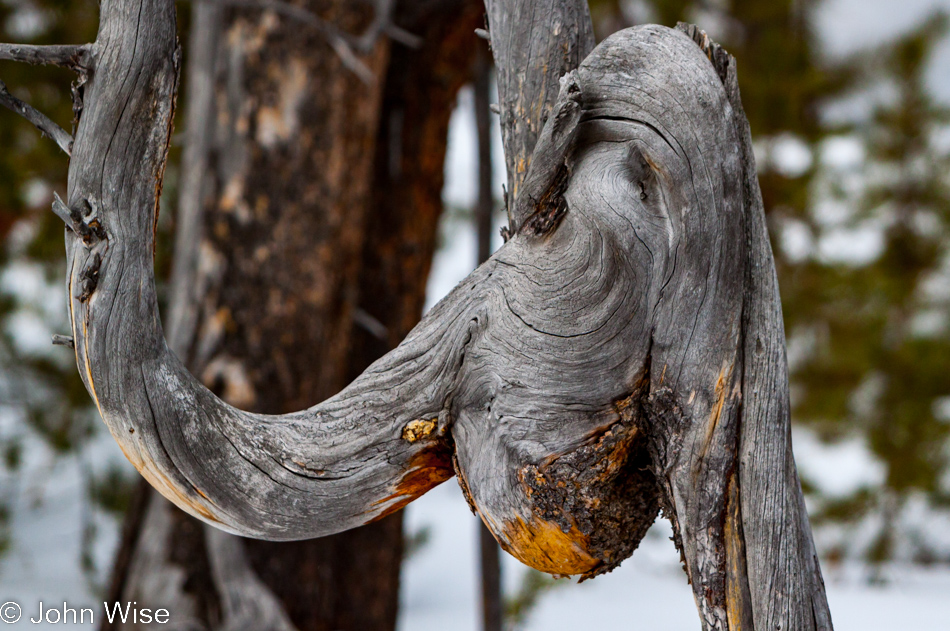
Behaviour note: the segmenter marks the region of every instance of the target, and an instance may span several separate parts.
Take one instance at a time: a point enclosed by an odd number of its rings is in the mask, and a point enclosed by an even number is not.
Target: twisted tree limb
[[[242,412],[220,401],[188,373],[167,346],[158,317],[152,270],[155,218],[173,111],[178,59],[173,5],[164,0],[106,0],[70,168],[67,247],[70,307],[78,366],[104,420],[130,460],[160,492],[187,511],[221,528],[254,537],[284,539],[314,537],[351,528],[395,510],[456,472],[470,503],[505,549],[539,570],[590,577],[610,570],[631,554],[661,508],[672,521],[704,629],[831,629],[830,619],[789,441],[788,388],[780,307],[748,131],[736,88],[734,60],[691,26],[678,31],[653,26],[622,30],[586,54],[590,22],[582,3],[550,0],[550,12],[530,14],[527,0],[489,2],[491,36],[500,70],[503,120],[512,197],[509,241],[432,310],[398,347],[370,367],[340,394],[305,411],[276,417]]]
[[[501,123],[508,177],[508,195],[509,233],[515,233],[524,217],[518,216],[511,204],[520,196],[520,186],[528,171],[536,142],[557,96],[560,77],[569,71],[575,69],[594,47],[595,40],[587,1],[581,0],[485,0],[489,30],[478,35],[490,39],[497,75]]]

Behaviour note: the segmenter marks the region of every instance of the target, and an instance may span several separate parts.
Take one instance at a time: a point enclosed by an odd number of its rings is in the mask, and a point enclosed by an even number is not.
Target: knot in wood
[[[582,549],[591,560],[587,568],[551,566],[545,570],[553,573],[582,574],[582,580],[610,571],[631,555],[656,518],[659,508],[655,479],[650,470],[650,460],[644,444],[644,437],[632,421],[620,421],[593,436],[579,448],[541,463],[524,465],[518,472],[518,477],[531,504],[535,519],[556,527]]]
[[[427,437],[433,433],[436,429],[438,424],[438,419],[434,418],[428,420],[418,419],[412,421],[405,426],[402,433],[402,438],[408,442],[414,443]]]

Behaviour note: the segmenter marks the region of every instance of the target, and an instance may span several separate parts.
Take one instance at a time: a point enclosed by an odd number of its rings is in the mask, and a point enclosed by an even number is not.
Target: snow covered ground
[[[671,540],[667,522],[658,522],[632,557],[613,572],[579,585],[567,582],[543,595],[525,628],[534,631],[565,629],[590,629],[640,631],[674,631],[699,629],[699,622],[692,596]],[[479,625],[477,558],[477,518],[471,514],[455,482],[450,480],[411,505],[407,512],[407,528],[410,533],[427,526],[432,534],[428,544],[409,559],[404,568],[400,631],[476,631]],[[861,566],[838,569],[823,568],[836,631],[946,631],[950,626],[950,569],[926,570],[915,567],[888,568],[888,582],[878,586],[870,585]],[[504,554],[504,583],[509,594],[517,588],[524,566]]]
[[[25,449],[33,455],[24,464],[24,485],[18,492],[14,526],[14,547],[0,566],[0,603],[15,601],[23,607],[24,617],[10,628],[53,630],[66,627],[93,629],[93,625],[29,624],[39,600],[47,604],[94,607],[97,617],[102,615],[99,600],[80,568],[78,553],[83,532],[82,465],[77,458],[61,459],[51,468],[49,454],[39,443]],[[659,522],[650,532],[638,551],[616,571],[579,585],[565,581],[543,596],[527,621],[526,630],[582,628],[672,631],[698,629],[698,621],[690,592],[673,547],[667,522]],[[454,480],[449,480],[410,506],[407,511],[406,531],[411,534],[427,528],[430,538],[404,565],[400,631],[474,631],[478,628],[477,519],[471,514]],[[944,631],[950,627],[950,569],[888,568],[886,584],[871,585],[862,567],[826,568],[825,577],[837,631]],[[100,566],[106,569],[117,532],[114,523],[100,518],[94,557]],[[525,570],[518,562],[504,554],[504,580],[507,593],[515,593]],[[94,448],[97,453],[112,447],[105,441]]]
[[[92,575],[103,582],[117,535],[116,523],[91,512],[82,485],[85,470],[122,457],[108,436],[100,437],[84,455],[55,459],[41,440],[25,436],[24,463],[14,494],[12,548],[0,561],[0,615],[7,600],[22,605],[25,617],[9,627],[56,630],[68,624],[29,624],[38,602],[76,607],[94,606],[97,617],[103,615],[95,586],[81,568],[79,550],[89,518],[97,525],[92,557],[99,570]],[[579,585],[566,581],[543,596],[527,621],[527,630],[579,628],[646,630],[690,630],[699,628],[695,607],[664,521],[653,528],[634,556],[610,574]],[[428,530],[429,540],[404,565],[400,631],[473,631],[478,628],[477,519],[470,513],[455,481],[446,482],[407,508],[407,533]],[[838,631],[946,631],[950,626],[950,569],[897,566],[886,568],[884,583],[871,584],[866,569],[859,565],[836,567],[824,566],[832,614]],[[950,11],[950,0],[829,0],[819,14],[817,24],[832,54],[851,54],[869,40],[888,37],[913,25],[937,6]],[[876,479],[880,469],[860,442],[829,449],[805,433],[795,432],[800,469],[821,488],[833,494]],[[445,196],[450,203],[464,208],[474,201],[474,138],[471,126],[471,93],[465,92],[452,124]],[[444,247],[437,255],[430,283],[429,307],[473,268],[476,244],[470,227],[457,219],[444,226]],[[950,42],[943,43],[930,71],[937,94],[950,102]],[[525,569],[512,558],[504,556],[505,591],[515,592]],[[0,405],[0,433],[16,422],[13,411]],[[500,146],[496,132],[496,181],[499,191],[504,178]],[[70,626],[92,629],[92,624]]]

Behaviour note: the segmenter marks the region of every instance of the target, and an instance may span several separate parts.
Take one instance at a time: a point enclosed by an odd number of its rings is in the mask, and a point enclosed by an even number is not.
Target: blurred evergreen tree
[[[856,238],[860,232],[880,236],[879,249],[865,262],[849,260],[825,246],[790,273],[785,305],[798,338],[806,340],[808,349],[794,377],[799,391],[795,415],[828,436],[863,433],[871,450],[884,466],[885,478],[880,488],[865,488],[823,504],[817,522],[873,523],[873,538],[855,543],[859,551],[843,538],[839,545],[841,554],[860,552],[875,565],[896,556],[919,560],[950,560],[946,551],[932,550],[920,525],[902,519],[909,499],[920,498],[932,509],[947,506],[947,438],[950,433],[950,331],[947,318],[950,305],[950,181],[950,151],[936,141],[950,120],[950,109],[935,101],[927,86],[926,71],[933,49],[946,33],[947,19],[939,14],[896,41],[878,48],[866,56],[874,61],[866,81],[885,85],[888,96],[876,105],[869,120],[844,130],[862,138],[867,156],[860,171],[861,183],[851,193],[834,171],[825,174],[824,188],[837,194],[845,211],[839,221],[820,220],[814,230],[818,240]]]
[[[0,472],[0,552],[11,545],[9,527],[13,498],[22,482],[18,475],[25,436],[39,437],[56,455],[76,455],[99,428],[97,415],[82,384],[70,351],[23,342],[22,324],[28,320],[52,332],[67,333],[65,297],[59,309],[48,298],[54,289],[60,295],[63,269],[63,224],[50,211],[53,190],[65,194],[67,162],[59,148],[17,115],[0,106],[0,170],[0,280],[17,278],[0,286],[0,412],[6,420],[0,432]],[[93,0],[12,0],[0,3],[0,41],[34,44],[82,43],[94,40],[98,24],[98,3]],[[0,61],[0,78],[11,92],[48,115],[69,131],[73,117],[70,85],[75,75],[67,69]],[[122,510],[130,480],[122,472],[111,468],[96,474],[87,471],[86,485],[90,499],[105,510]],[[88,511],[84,511],[84,549],[78,552],[85,568],[90,570],[94,523]]]

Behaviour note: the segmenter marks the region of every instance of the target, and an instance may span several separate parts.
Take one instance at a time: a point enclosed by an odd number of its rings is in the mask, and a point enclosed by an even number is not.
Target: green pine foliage
[[[834,185],[832,172],[823,188],[841,201],[842,217],[832,222],[812,221],[817,241],[833,232],[846,236],[862,231],[879,234],[879,244],[869,261],[837,260],[833,251],[818,252],[789,273],[785,301],[790,330],[809,347],[794,376],[797,389],[795,416],[829,437],[860,434],[884,468],[884,484],[823,504],[816,521],[858,524],[870,517],[877,525],[873,539],[861,552],[872,562],[883,562],[897,553],[900,540],[911,557],[938,557],[914,524],[901,525],[901,512],[910,498],[923,497],[934,508],[947,504],[947,440],[950,430],[950,332],[947,319],[950,302],[950,180],[950,150],[937,142],[950,120],[950,110],[933,99],[926,82],[927,63],[936,44],[945,36],[947,20],[939,14],[903,37],[872,52],[874,65],[867,80],[885,88],[885,97],[875,105],[870,119],[847,130],[861,138],[867,155],[859,176],[864,180],[857,193]]]
[[[0,417],[4,422],[0,428],[0,554],[16,543],[9,533],[14,498],[33,483],[20,475],[25,442],[41,440],[57,459],[77,456],[101,426],[76,370],[74,358],[68,349],[23,342],[23,323],[50,333],[68,333],[65,297],[63,293],[63,223],[50,212],[53,190],[64,196],[68,158],[52,141],[42,137],[28,122],[0,106],[0,220],[0,279],[7,279],[0,287]],[[83,43],[94,40],[98,26],[98,3],[94,0],[14,0],[0,3],[0,41],[33,44]],[[0,79],[11,93],[45,113],[69,132],[74,118],[71,85],[76,75],[67,69],[0,61]],[[108,509],[119,504],[131,482],[109,470],[101,478],[87,470],[90,499]],[[79,556],[87,566],[93,541],[87,539]],[[82,526],[85,532],[92,532],[91,515]]]

